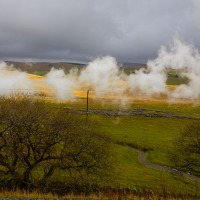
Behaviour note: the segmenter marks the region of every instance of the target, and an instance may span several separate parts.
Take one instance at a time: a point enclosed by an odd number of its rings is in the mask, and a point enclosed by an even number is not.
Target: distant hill
[[[145,67],[148,65],[141,63],[130,63],[126,62],[122,64],[124,68],[125,67],[131,67],[129,66],[136,67]]]
[[[51,69],[53,67],[56,69],[62,69],[67,73],[73,68],[75,67],[81,70],[82,69],[86,66],[86,64],[80,63],[62,62],[53,63],[49,62],[22,62],[4,61],[9,65],[13,65],[16,69],[27,72],[28,73],[39,75],[43,76],[44,75],[48,73]],[[130,63],[126,62],[121,64],[120,65],[120,69],[124,71],[125,73],[130,74],[135,72],[135,70],[137,70],[141,68],[145,68],[146,66],[146,64],[138,63]]]
[[[141,69],[141,68],[145,68],[148,66],[146,64],[138,63],[123,63],[121,69],[127,74],[131,74],[136,72],[134,71]]]
[[[28,73],[40,75],[44,75],[49,72],[52,67],[54,67],[56,69],[62,69],[67,73],[73,68],[75,67],[79,69],[80,69],[86,66],[85,64],[79,63],[72,63],[60,62],[56,63],[44,62],[36,62],[30,63],[22,62],[4,61],[9,65],[14,65],[15,68],[22,71],[26,71]]]

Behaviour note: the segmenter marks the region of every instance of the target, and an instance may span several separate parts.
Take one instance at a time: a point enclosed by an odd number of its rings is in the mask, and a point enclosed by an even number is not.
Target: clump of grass
[[[168,193],[168,192],[164,190],[160,193],[149,190],[145,188],[137,189],[132,189],[132,190],[127,188],[121,189],[107,188],[107,189],[100,191],[96,193],[92,193],[87,195],[83,194],[79,194],[79,195],[71,193],[69,194],[61,195],[49,193],[42,193],[39,191],[31,191],[16,190],[12,191],[6,190],[0,191],[0,199],[3,198],[13,198],[17,199],[18,198],[39,199],[47,199],[51,200],[55,199],[63,199],[63,200],[67,198],[70,199],[90,199],[97,200],[95,199],[102,200],[144,200],[148,199],[157,200],[180,200],[199,199],[200,197],[194,194],[186,194],[182,195],[180,194]]]
[[[49,199],[54,198],[58,198],[58,195],[50,193],[42,193],[38,191],[34,190],[36,191],[31,191],[31,192],[24,190],[17,189],[15,190],[7,190],[5,189],[0,191],[0,197],[9,198],[46,198],[44,199],[49,198]]]

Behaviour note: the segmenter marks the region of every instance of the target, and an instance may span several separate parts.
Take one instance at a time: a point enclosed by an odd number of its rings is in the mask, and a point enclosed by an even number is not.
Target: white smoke
[[[89,63],[85,70],[82,71],[79,78],[80,82],[87,85],[88,88],[94,89],[97,95],[101,95],[106,93],[121,94],[124,92],[125,88],[123,87],[123,83],[124,83],[123,79],[126,75],[121,72],[120,73],[119,67],[115,58],[108,56],[104,57],[100,57]]]
[[[154,70],[162,71],[165,69],[169,68],[174,69],[178,69],[185,70],[190,73],[195,73],[199,74],[200,72],[200,65],[199,67],[200,61],[200,56],[198,50],[193,47],[192,45],[188,44],[187,44],[182,41],[177,37],[175,37],[173,41],[173,42],[169,48],[162,46],[160,50],[159,51],[158,56],[155,60],[151,61],[148,62],[148,66]]]
[[[73,69],[66,75],[62,69],[57,70],[53,68],[45,77],[45,82],[52,87],[53,87],[56,92],[56,96],[60,99],[75,100],[74,90],[77,89],[86,91],[92,89],[97,97],[105,96],[105,98],[110,97],[114,100],[118,98],[120,102],[126,103],[127,99],[133,100],[133,97],[138,95],[146,97],[153,96],[157,97],[164,94],[169,97],[170,100],[173,99],[185,98],[194,100],[195,99],[200,100],[200,55],[197,49],[196,49],[191,45],[185,43],[176,37],[173,42],[169,47],[161,47],[158,52],[158,56],[156,59],[148,61],[146,69],[142,69],[135,71],[135,73],[128,76],[121,71],[116,59],[110,56],[100,57],[91,62],[79,73],[77,69]],[[4,62],[0,62],[0,94],[2,94],[18,90],[21,91],[29,90],[33,88],[33,84],[26,73],[16,70],[11,66],[7,66]],[[187,76],[189,81],[188,84],[183,84],[178,86],[173,90],[169,90],[166,84],[167,78],[167,69],[175,69],[179,75]]]
[[[14,93],[32,93],[33,91],[33,85],[28,76],[25,72],[21,72],[13,68],[15,67],[11,66],[13,65],[9,66],[4,62],[0,62],[0,95],[2,95]]]
[[[197,49],[196,49],[191,45],[182,42],[179,38],[175,37],[173,43],[168,49],[165,47],[161,47],[158,56],[155,60],[151,61],[148,62],[148,66],[151,71],[156,71],[160,74],[164,73],[166,69],[173,69],[178,70],[183,73],[189,78],[189,82],[187,85],[183,85],[183,84],[177,87],[173,92],[169,92],[169,98],[179,98],[196,99],[200,99],[200,55]]]
[[[188,74],[189,81],[188,85],[183,84],[177,87],[173,92],[169,94],[169,97],[173,99],[185,99],[196,100],[200,100],[200,76],[197,74],[193,72],[190,74]]]
[[[132,93],[137,94],[148,97],[151,96],[158,96],[163,93],[166,93],[167,89],[166,88],[166,81],[167,77],[165,73],[161,71],[160,73],[158,70],[153,70],[149,72],[143,69],[141,69],[137,71],[136,70],[135,74],[131,74],[128,78],[128,83],[131,89]]]
[[[159,95],[165,93],[167,93],[170,99],[175,98],[200,99],[200,55],[197,49],[190,45],[183,43],[179,38],[175,37],[172,44],[169,48],[161,47],[158,53],[158,57],[154,60],[148,61],[147,66],[147,70],[141,69],[137,71],[133,74],[128,77],[128,82],[132,92],[137,92],[141,93],[145,96],[150,96]],[[182,73],[190,79],[188,85],[181,85],[177,87],[174,91],[168,91],[166,83],[167,77],[167,69],[173,69],[177,70]]]
[[[170,47],[161,47],[158,53],[158,57],[156,59],[148,61],[147,65],[147,69],[142,69],[135,71],[135,73],[128,76],[123,73],[120,69],[115,58],[108,56],[104,57],[100,57],[89,63],[84,70],[82,70],[80,74],[72,72],[66,75],[62,70],[53,70],[47,75],[47,79],[58,91],[58,96],[61,98],[73,98],[73,88],[80,88],[86,90],[94,90],[97,96],[105,95],[117,95],[121,98],[127,99],[132,95],[136,96],[138,95],[147,97],[152,96],[157,97],[164,94],[168,96],[171,99],[183,98],[192,99],[200,99],[200,55],[197,49],[190,45],[186,44],[176,37]],[[177,86],[175,90],[169,90],[166,84],[167,78],[167,69],[173,69],[182,75],[187,76],[189,81],[188,85],[183,85]],[[68,91],[68,94],[60,91]],[[131,94],[127,92],[128,90]]]
[[[125,83],[124,79],[126,79],[126,75],[120,71],[120,67],[119,67],[115,58],[108,56],[105,57],[98,58],[91,62],[83,69],[78,74],[77,70],[72,70],[69,74],[65,74],[63,70],[59,70],[53,69],[46,75],[46,82],[52,86],[53,86],[57,93],[57,97],[61,99],[75,99],[74,92],[73,94],[74,89],[81,89],[86,91],[89,90],[94,90],[95,96],[99,98],[104,96],[113,98],[113,101],[120,101],[121,103],[125,103],[126,99],[125,91],[128,89],[125,87]]]
[[[73,91],[73,90],[78,88],[77,77],[77,70],[75,69],[70,70],[70,73],[66,75],[63,69],[56,69],[52,68],[50,72],[46,75],[45,80],[46,78],[46,83],[50,85],[55,89],[57,98],[64,100],[65,99],[70,100],[75,98]]]

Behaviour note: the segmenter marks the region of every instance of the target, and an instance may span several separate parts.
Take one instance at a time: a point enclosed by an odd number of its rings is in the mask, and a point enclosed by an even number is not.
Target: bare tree
[[[48,103],[42,100],[36,99],[32,99],[26,96],[20,97],[0,97],[0,182],[5,185],[12,187],[14,186],[23,188],[40,187],[44,187],[47,183],[48,179],[56,174],[61,174],[66,173],[71,177],[79,175],[81,177],[89,174],[96,175],[109,165],[109,161],[110,153],[109,144],[104,136],[97,134],[90,129],[81,118],[72,114],[66,112],[58,105],[52,103]]]
[[[181,169],[194,174],[198,176],[200,176],[200,124],[199,122],[195,122],[185,127],[186,128],[181,131],[180,137],[175,141],[175,147],[173,153],[170,154],[170,158],[177,168]]]

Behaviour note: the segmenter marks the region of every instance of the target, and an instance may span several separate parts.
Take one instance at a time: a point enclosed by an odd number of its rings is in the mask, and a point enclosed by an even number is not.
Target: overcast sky
[[[161,45],[165,45],[169,44],[175,34],[179,35],[181,39],[188,43],[192,43],[196,48],[200,49],[200,0],[0,0],[0,60],[23,60],[27,61],[42,60],[60,61],[64,60],[75,61],[87,61],[99,56],[110,55],[116,57],[119,62],[139,62],[146,63],[148,59],[155,58]]]

